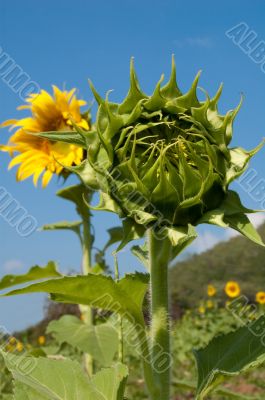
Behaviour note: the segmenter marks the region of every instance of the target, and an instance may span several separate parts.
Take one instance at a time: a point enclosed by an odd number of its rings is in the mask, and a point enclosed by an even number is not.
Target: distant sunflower
[[[241,291],[240,287],[238,283],[234,281],[228,281],[225,286],[225,293],[226,293],[228,297],[233,298],[238,297],[240,295]]]
[[[44,345],[46,342],[46,337],[42,335],[43,336],[39,336],[38,339],[38,344],[40,345]]]
[[[206,310],[204,306],[202,305],[200,305],[198,309],[198,312],[201,314],[205,314]]]
[[[265,305],[265,292],[261,291],[259,292],[257,292],[256,295],[256,302],[263,305],[264,303]]]
[[[47,139],[39,137],[33,134],[42,132],[61,131],[68,131],[73,129],[73,122],[78,126],[84,130],[90,130],[90,120],[82,116],[80,108],[87,103],[82,100],[78,100],[75,94],[76,88],[69,91],[62,91],[53,85],[53,96],[43,90],[37,95],[32,95],[26,100],[28,104],[18,107],[19,110],[24,109],[30,109],[32,116],[18,120],[7,120],[0,127],[9,126],[13,129],[18,128],[14,134],[10,137],[8,144],[0,147],[1,151],[7,151],[13,158],[9,165],[9,169],[19,164],[17,175],[17,181],[23,181],[32,175],[35,187],[42,175],[42,186],[46,187],[54,174],[58,175],[62,174],[64,169],[62,165],[68,166],[79,165],[83,160],[84,156],[82,148],[78,146],[60,142],[51,141]]]
[[[210,309],[214,308],[214,302],[211,300],[207,300],[206,305],[207,308]]]
[[[209,284],[207,288],[207,293],[209,297],[212,297],[216,295],[217,291],[215,287],[211,284]]]
[[[16,349],[18,352],[22,352],[24,348],[23,342],[22,344],[19,340],[16,345]]]

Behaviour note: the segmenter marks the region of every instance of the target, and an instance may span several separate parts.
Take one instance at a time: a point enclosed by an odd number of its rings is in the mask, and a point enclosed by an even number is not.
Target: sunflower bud
[[[242,206],[238,197],[235,193],[228,190],[228,185],[244,171],[250,159],[259,148],[249,152],[241,148],[230,148],[233,122],[241,105],[224,115],[220,115],[217,108],[222,89],[221,85],[214,98],[210,98],[204,90],[206,100],[200,101],[197,96],[197,89],[200,72],[196,77],[189,91],[183,95],[176,82],[176,70],[173,58],[170,81],[162,87],[164,76],[158,82],[152,95],[147,97],[139,87],[132,59],[130,73],[130,88],[127,96],[121,104],[111,103],[108,98],[102,99],[91,84],[92,90],[99,105],[96,127],[98,136],[97,143],[90,147],[88,152],[89,160],[95,171],[99,185],[103,193],[100,207],[110,209],[109,205],[112,204],[113,211],[119,212],[120,216],[132,218],[139,224],[177,227],[197,224],[201,222],[217,223],[223,226],[231,225],[226,218],[235,215],[242,217],[247,210]]]

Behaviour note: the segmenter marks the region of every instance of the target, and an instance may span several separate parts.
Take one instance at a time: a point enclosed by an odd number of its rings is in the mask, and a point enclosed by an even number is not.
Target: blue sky
[[[67,88],[78,87],[80,97],[90,101],[92,97],[87,82],[88,77],[92,80],[99,91],[103,94],[110,89],[115,89],[111,96],[113,100],[119,101],[125,96],[128,86],[130,57],[134,56],[139,79],[144,90],[150,94],[163,71],[168,76],[170,70],[171,54],[175,53],[179,85],[183,91],[187,90],[198,70],[203,70],[200,84],[213,96],[220,82],[225,82],[224,91],[220,104],[221,112],[237,106],[242,91],[246,98],[235,125],[234,144],[249,148],[256,146],[265,134],[265,72],[224,33],[242,21],[257,34],[257,44],[265,38],[265,28],[264,23],[265,1],[246,2],[225,0],[219,4],[209,1],[199,2],[192,0],[187,3],[174,0],[157,0],[67,1],[53,1],[37,2],[32,0],[14,1],[1,0],[0,5],[0,47],[41,87],[49,90],[52,84]],[[0,276],[9,273],[20,273],[35,264],[43,265],[50,259],[56,260],[63,271],[78,270],[80,265],[80,249],[76,238],[69,233],[36,232],[28,238],[22,238],[0,217],[1,250],[0,255]],[[30,180],[17,184],[15,178],[15,171],[7,172],[8,156],[0,153],[0,186],[4,186],[37,220],[39,225],[65,219],[76,220],[74,207],[55,197],[55,192],[63,185],[55,180],[44,190],[35,188]],[[22,328],[42,318],[43,296],[35,295],[0,300],[0,324],[10,330]],[[0,77],[0,121],[19,115],[15,108],[21,104],[19,96],[10,89]],[[97,214],[93,219],[98,234],[97,245],[101,246],[106,239],[106,229],[118,223],[117,217],[109,214]],[[207,227],[201,229],[202,236],[192,250],[198,250],[226,236],[218,230]],[[122,271],[130,271],[140,267],[127,251],[119,257]],[[264,150],[256,158],[252,164],[261,180],[264,175]],[[257,208],[258,204],[241,188],[237,187],[246,203]],[[2,130],[0,143],[6,142],[8,135],[7,130]]]

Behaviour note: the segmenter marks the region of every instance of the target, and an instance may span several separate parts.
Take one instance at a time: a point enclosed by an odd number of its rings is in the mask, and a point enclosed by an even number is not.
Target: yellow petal
[[[52,173],[51,171],[47,170],[44,174],[42,178],[42,187],[45,188],[47,186],[51,179],[53,174]]]
[[[16,125],[16,124],[18,120],[14,119],[11,119],[7,120],[0,124],[1,129],[2,127],[6,127],[12,125]]]
[[[38,182],[40,176],[44,170],[44,168],[40,168],[36,170],[33,177],[33,182],[35,187],[37,186]]]

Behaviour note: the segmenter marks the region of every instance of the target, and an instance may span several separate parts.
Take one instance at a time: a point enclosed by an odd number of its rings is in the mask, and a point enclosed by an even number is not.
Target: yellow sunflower
[[[211,300],[207,300],[206,305],[207,308],[210,309],[214,308],[214,302]]]
[[[257,292],[256,295],[256,302],[263,305],[264,303],[265,305],[265,292],[261,291],[259,292]]]
[[[225,286],[225,293],[226,293],[228,297],[233,298],[238,297],[240,295],[241,291],[240,287],[238,283],[234,281],[228,281]]]
[[[82,100],[78,100],[75,94],[76,88],[69,91],[62,91],[53,85],[53,96],[43,90],[37,95],[32,95],[26,100],[27,104],[20,107],[17,109],[29,109],[32,116],[18,120],[7,120],[0,127],[11,126],[11,129],[18,128],[14,134],[10,137],[8,144],[0,147],[1,151],[8,151],[13,158],[9,165],[9,169],[19,164],[17,175],[17,181],[23,181],[32,175],[35,187],[42,174],[42,186],[46,187],[54,174],[60,175],[63,171],[63,165],[67,166],[78,165],[83,161],[83,148],[65,143],[50,141],[47,139],[41,138],[34,134],[42,132],[61,131],[66,131],[73,130],[73,122],[84,130],[89,130],[90,126],[90,120],[82,116],[80,108],[87,103]]]
[[[39,336],[38,339],[38,344],[40,345],[44,345],[46,342],[46,337],[42,335],[43,336]]]
[[[216,289],[213,285],[209,284],[207,288],[207,293],[209,297],[212,297],[216,295],[217,291]]]
[[[201,314],[205,314],[206,310],[204,306],[202,305],[200,305],[198,309],[198,312]]]
[[[16,345],[16,349],[18,352],[22,352],[24,348],[23,343],[22,344],[19,340]]]

